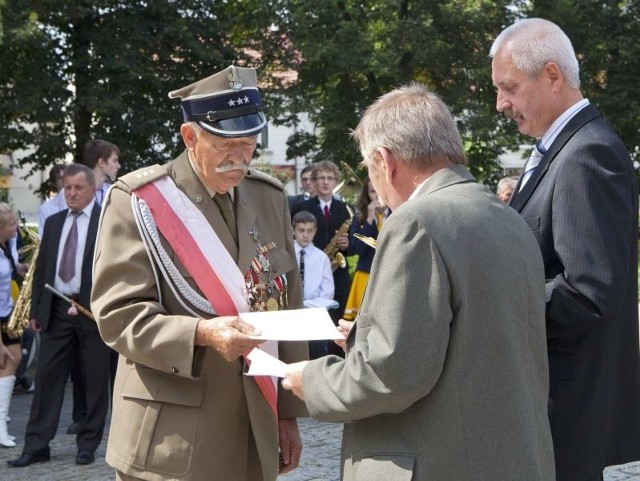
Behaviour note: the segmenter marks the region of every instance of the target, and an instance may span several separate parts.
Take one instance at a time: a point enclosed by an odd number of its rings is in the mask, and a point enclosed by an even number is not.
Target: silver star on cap
[[[196,203],[201,203],[203,199],[201,194],[197,193],[192,196],[192,200]]]

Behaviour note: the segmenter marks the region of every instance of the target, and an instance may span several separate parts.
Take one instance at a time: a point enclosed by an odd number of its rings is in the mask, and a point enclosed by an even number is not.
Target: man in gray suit
[[[393,210],[379,236],[369,283],[360,312],[347,338],[345,359],[334,356],[291,365],[283,385],[305,400],[311,416],[322,421],[345,422],[341,473],[345,480],[366,479],[428,481],[470,481],[485,480],[552,481],[554,476],[552,443],[547,415],[548,373],[545,345],[543,264],[536,242],[526,223],[488,189],[476,183],[465,166],[466,159],[456,125],[445,104],[421,84],[411,84],[384,95],[368,108],[354,133],[373,184],[382,202]]]
[[[570,40],[558,26],[546,20],[533,18],[519,21],[506,29],[497,37],[491,49],[493,82],[497,89],[497,110],[517,122],[520,133],[537,138],[538,158],[529,161],[509,203],[527,222],[535,235],[544,260],[546,287],[546,318],[550,381],[549,415],[554,445],[558,481],[589,481],[602,479],[603,467],[640,459],[640,364],[638,340],[637,258],[638,196],[636,176],[627,150],[620,139],[580,91],[579,66]]]

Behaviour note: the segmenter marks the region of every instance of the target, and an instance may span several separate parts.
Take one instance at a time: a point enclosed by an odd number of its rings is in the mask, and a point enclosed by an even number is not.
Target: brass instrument
[[[9,321],[3,328],[8,337],[14,339],[18,338],[22,335],[25,328],[29,326],[29,319],[30,315],[33,275],[40,246],[40,241],[36,233],[29,228],[25,226],[20,229],[29,238],[30,243],[20,249],[19,254],[24,255],[30,253],[30,258],[27,271],[24,277],[20,291],[14,305]]]
[[[353,217],[353,213],[347,204],[345,204],[350,215],[344,222],[331,240],[324,249],[324,253],[329,257],[333,273],[338,267],[343,268],[347,265],[345,256],[339,250],[338,242],[341,236],[348,233]]]

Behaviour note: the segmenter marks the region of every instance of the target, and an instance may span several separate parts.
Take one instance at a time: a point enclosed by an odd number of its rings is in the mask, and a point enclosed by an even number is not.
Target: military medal
[[[245,276],[246,296],[252,311],[276,311],[287,305],[286,280],[285,276],[275,276],[268,257],[268,252],[276,248],[275,242],[270,242],[262,245],[257,242],[260,236],[256,228],[252,227],[249,233],[257,244],[256,249],[256,254],[251,261],[251,265]]]
[[[274,298],[269,298],[267,301],[266,306],[268,311],[277,311],[278,309],[278,301]]]

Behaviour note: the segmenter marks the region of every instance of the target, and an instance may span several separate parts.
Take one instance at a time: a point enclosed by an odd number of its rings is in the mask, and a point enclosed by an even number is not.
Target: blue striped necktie
[[[539,141],[534,147],[524,169],[524,172],[519,189],[521,191],[539,164],[543,157],[546,150],[542,144]]]

